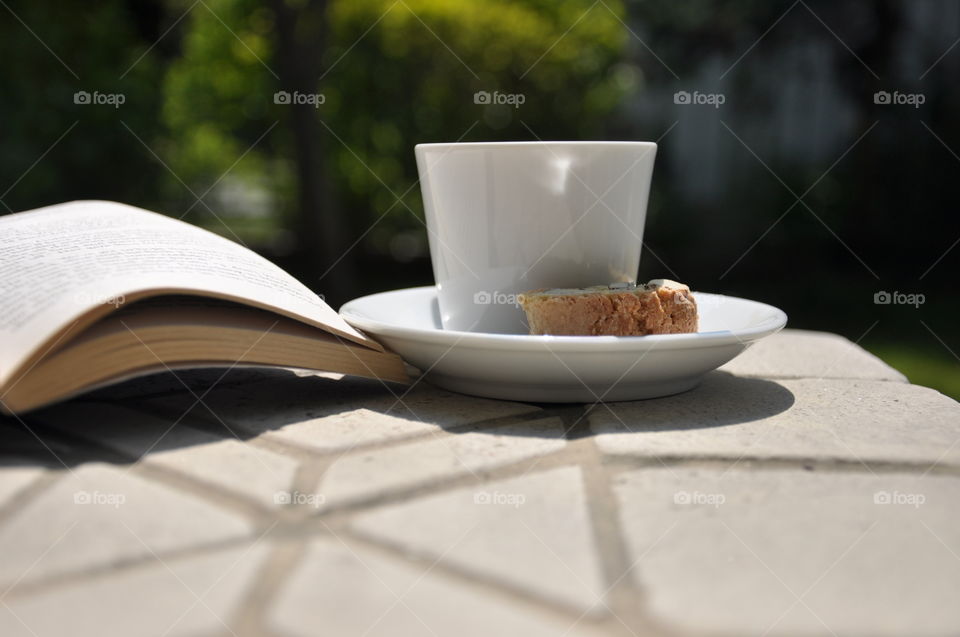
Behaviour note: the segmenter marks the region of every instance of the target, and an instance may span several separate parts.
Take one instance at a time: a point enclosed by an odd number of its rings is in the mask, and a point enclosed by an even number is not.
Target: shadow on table
[[[247,440],[268,432],[302,428],[297,445],[332,454],[388,440],[399,441],[428,433],[432,424],[454,434],[495,428],[498,434],[523,437],[558,437],[557,416],[561,419],[568,438],[582,438],[598,432],[629,431],[641,437],[644,432],[726,426],[767,418],[789,409],[795,403],[793,394],[777,382],[712,371],[696,389],[670,397],[594,406],[586,418],[580,404],[537,404],[509,403],[454,394],[421,381],[406,397],[402,386],[386,387],[377,380],[323,376],[301,376],[289,371],[237,369],[224,376],[222,369],[160,374],[135,380],[17,418],[0,418],[0,465],[25,463],[59,467],[93,461],[129,463],[149,454],[232,439]]]
[[[794,404],[795,398],[792,392],[776,381],[757,378],[742,377],[721,371],[715,371],[706,375],[697,387],[687,392],[658,399],[598,405],[591,412],[592,433],[629,432],[642,436],[644,432],[699,429],[729,426],[769,418],[786,411]]]
[[[135,462],[146,455],[229,440],[246,441],[267,432],[314,419],[355,411],[361,404],[393,397],[380,381],[351,377],[342,379],[340,374],[307,375],[284,369],[234,367],[170,371],[144,376],[81,395],[77,398],[17,416],[0,416],[0,466],[31,464],[57,468],[98,461],[122,464]],[[403,387],[392,386],[395,393]]]

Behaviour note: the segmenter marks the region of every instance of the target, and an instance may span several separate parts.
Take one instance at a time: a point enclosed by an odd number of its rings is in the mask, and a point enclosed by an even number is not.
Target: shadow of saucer
[[[727,372],[715,371],[706,375],[698,386],[687,392],[666,397],[641,401],[614,403],[594,407],[591,412],[599,417],[591,420],[603,422],[597,429],[605,433],[617,431],[631,432],[685,430],[734,425],[769,418],[791,409],[795,401],[793,393],[778,382],[771,380],[736,376]]]

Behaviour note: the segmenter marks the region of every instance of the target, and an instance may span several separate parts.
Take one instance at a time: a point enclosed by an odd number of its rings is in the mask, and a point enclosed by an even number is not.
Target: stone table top
[[[406,394],[393,394],[376,381],[286,371],[204,370],[147,377],[18,419],[0,419],[0,636],[243,636],[738,635],[957,635],[960,622],[960,405],[933,390],[908,384],[900,374],[839,335],[787,330],[761,342],[686,394],[648,401],[586,405],[536,405],[472,398],[417,383]]]

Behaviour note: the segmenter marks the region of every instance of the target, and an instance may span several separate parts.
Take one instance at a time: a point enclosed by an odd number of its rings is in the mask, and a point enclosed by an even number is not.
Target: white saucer
[[[425,373],[425,379],[438,386],[458,392],[492,398],[538,402],[585,402],[633,400],[664,396],[685,391],[695,387],[703,375],[734,358],[753,342],[778,331],[787,323],[786,313],[772,306],[740,298],[696,292],[701,328],[700,333],[627,337],[599,336],[540,336],[447,331],[441,327],[435,286],[390,291],[358,298],[345,304],[339,313],[350,324],[366,332]]]

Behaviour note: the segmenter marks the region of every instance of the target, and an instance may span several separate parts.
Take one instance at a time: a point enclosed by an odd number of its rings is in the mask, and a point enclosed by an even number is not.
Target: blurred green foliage
[[[407,229],[422,234],[422,225],[410,215],[423,216],[412,147],[422,141],[526,138],[559,134],[573,139],[600,135],[604,117],[616,107],[626,88],[615,67],[626,41],[621,5],[609,1],[610,10],[587,11],[592,4],[583,0],[550,1],[394,0],[333,0],[328,8],[330,44],[324,53],[316,89],[324,98],[316,113],[330,135],[331,175],[354,232],[362,232],[376,219],[383,217],[370,234],[368,248],[384,251],[397,232]],[[194,9],[184,22],[181,54],[170,64],[163,81],[163,121],[168,132],[161,146],[173,172],[200,192],[228,169],[233,177],[267,180],[282,222],[294,213],[291,132],[281,125],[267,139],[250,148],[272,124],[287,117],[289,105],[273,103],[277,89],[273,13],[253,0],[220,0],[209,3],[212,10]],[[522,113],[508,105],[477,105],[472,98],[477,90],[525,95]],[[168,191],[175,195],[180,184],[168,183]],[[236,157],[244,159],[231,169]]]
[[[106,2],[58,4],[55,9],[43,2],[12,2],[0,22],[0,57],[3,61],[0,154],[0,171],[6,183],[0,185],[0,196],[7,210],[22,210],[73,198],[103,197],[105,193],[117,193],[128,202],[158,205],[159,187],[167,179],[150,155],[128,130],[150,145],[161,133],[159,87],[166,69],[156,54],[143,56],[131,72],[125,73],[145,48],[144,37],[122,3],[114,0]],[[125,104],[119,108],[76,104],[73,97],[77,91],[125,94]]]
[[[622,95],[613,71],[626,39],[617,15],[607,11],[588,11],[590,3],[578,0],[552,1],[469,1],[413,0],[398,5],[390,0],[334,1],[330,11],[334,44],[328,54],[329,72],[320,85],[329,98],[328,126],[338,135],[336,171],[345,182],[341,193],[350,209],[368,209],[377,216],[392,211],[371,233],[374,246],[384,246],[399,229],[410,226],[404,212],[422,215],[419,188],[411,188],[417,178],[412,145],[432,141],[526,139],[559,134],[574,139],[598,136],[605,116],[613,110]],[[522,111],[507,104],[475,105],[474,94],[479,91],[524,95]],[[368,35],[363,35],[378,16],[382,18]],[[574,22],[578,27],[565,33]]]
[[[885,357],[914,379],[960,398],[955,315],[960,311],[953,288],[956,237],[955,188],[960,127],[954,114],[960,100],[955,78],[960,57],[943,17],[954,11],[944,2],[871,1],[657,0],[113,0],[75,4],[36,0],[6,0],[0,11],[0,54],[5,63],[0,79],[0,214],[72,199],[110,198],[180,216],[258,249],[323,293],[337,276],[348,294],[430,282],[413,146],[419,142],[557,139],[661,139],[647,225],[640,277],[676,276],[702,289],[762,299],[785,308],[793,326],[839,332]],[[281,50],[293,39],[311,58],[306,66],[313,90],[324,97],[304,128],[301,111],[273,99],[291,75]],[[874,90],[923,90],[928,102],[923,109],[895,109],[873,103]],[[671,96],[679,89],[726,92],[724,109],[678,108]],[[882,289],[926,293],[928,303],[919,309],[875,306],[871,297]],[[123,106],[76,104],[77,91],[123,94]],[[474,103],[477,91],[523,95],[523,106]],[[340,227],[334,240],[318,246],[304,217]],[[321,281],[319,252],[344,255]],[[281,38],[281,8],[293,17],[293,38]],[[305,162],[304,143],[322,155],[323,162]],[[329,194],[329,199],[302,197],[309,186]],[[794,196],[812,186],[800,206]]]
[[[199,188],[211,182],[229,170],[238,176],[259,177],[266,169],[261,150],[243,155],[244,151],[266,130],[266,123],[273,114],[268,104],[275,89],[275,82],[263,60],[272,58],[272,15],[258,2],[247,0],[211,2],[212,11],[199,6],[190,12],[183,31],[180,55],[168,66],[161,93],[163,101],[162,118],[168,132],[163,147],[172,169],[181,178]],[[233,165],[237,158],[242,156],[243,162]],[[232,25],[228,30],[221,21]]]
[[[960,374],[957,370],[957,361],[950,352],[934,343],[924,348],[894,341],[889,341],[877,344],[862,343],[867,349],[904,374],[910,382],[931,387],[960,401]]]

